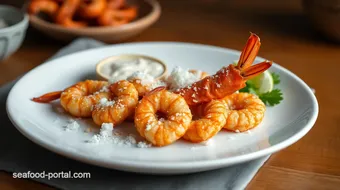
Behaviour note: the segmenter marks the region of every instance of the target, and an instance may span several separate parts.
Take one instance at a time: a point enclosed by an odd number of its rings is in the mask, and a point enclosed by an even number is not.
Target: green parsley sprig
[[[276,88],[275,87],[277,85],[280,83],[280,76],[276,73],[271,73],[273,80],[274,84],[274,89],[272,91],[265,93],[259,93],[259,89],[257,88],[256,87],[251,80],[246,81],[246,86],[242,89],[238,91],[240,92],[244,92],[251,93],[256,95],[268,106],[274,106],[280,104],[280,103],[283,99],[283,95],[280,89]]]

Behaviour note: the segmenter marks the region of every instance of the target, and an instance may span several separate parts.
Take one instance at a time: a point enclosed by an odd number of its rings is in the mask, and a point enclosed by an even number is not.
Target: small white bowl
[[[161,79],[166,76],[167,72],[167,65],[160,60],[149,56],[144,55],[132,54],[122,54],[120,55],[112,56],[108,57],[103,60],[99,61],[100,62],[96,65],[96,69],[97,77],[98,77],[102,80],[109,80],[110,78],[110,76],[102,72],[102,68],[107,65],[111,65],[116,63],[115,61],[119,60],[121,61],[134,59],[138,59],[140,58],[153,61],[154,62],[159,63],[163,68],[163,72],[158,76],[154,76],[154,77],[156,80]]]
[[[26,33],[29,23],[29,18],[27,14],[19,9],[16,8],[11,6],[5,5],[0,5],[0,19],[4,19],[3,20],[7,26],[3,28],[0,28],[0,60],[3,60],[7,58],[19,49],[26,35]]]

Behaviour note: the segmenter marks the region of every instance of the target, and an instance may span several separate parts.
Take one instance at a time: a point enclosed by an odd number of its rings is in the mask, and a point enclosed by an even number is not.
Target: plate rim
[[[286,73],[305,88],[312,101],[311,106],[313,109],[312,115],[307,123],[298,132],[282,141],[272,146],[253,152],[241,155],[223,158],[204,160],[197,161],[163,162],[154,162],[141,160],[141,162],[120,160],[110,160],[110,162],[104,160],[87,157],[84,157],[84,153],[75,152],[59,147],[50,142],[42,140],[18,124],[11,111],[9,100],[10,100],[15,90],[25,78],[31,75],[42,67],[46,67],[51,62],[58,62],[58,60],[65,59],[68,57],[77,56],[77,54],[84,54],[91,51],[99,51],[104,49],[117,48],[124,46],[147,45],[172,45],[189,46],[197,48],[203,48],[238,54],[242,52],[237,50],[228,48],[198,43],[178,42],[166,42],[158,41],[156,42],[139,42],[125,43],[113,45],[108,45],[100,47],[83,50],[58,57],[54,59],[46,61],[26,73],[21,77],[19,79],[10,90],[6,99],[6,112],[10,120],[17,130],[28,139],[41,147],[65,157],[85,163],[102,167],[127,171],[134,171],[137,169],[142,169],[159,170],[157,171],[138,171],[142,173],[164,173],[160,170],[181,170],[196,168],[220,168],[232,165],[249,161],[270,155],[283,149],[295,143],[307,134],[315,124],[319,114],[319,107],[317,99],[315,95],[307,84],[299,77],[296,74],[274,62],[273,66]],[[257,59],[265,59],[257,55]],[[183,173],[183,172],[174,171],[173,173]],[[211,169],[205,169],[201,171],[210,170]],[[184,173],[193,173],[189,171]],[[164,172],[169,174],[169,171]]]

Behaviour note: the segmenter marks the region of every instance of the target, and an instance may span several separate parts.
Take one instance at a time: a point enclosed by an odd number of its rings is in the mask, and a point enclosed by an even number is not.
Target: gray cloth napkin
[[[7,95],[9,91],[16,81],[5,85],[0,88],[0,103],[2,111],[0,113],[1,121],[0,146],[0,169],[9,172],[21,172],[25,173],[29,172],[41,172],[50,173],[69,172],[73,173],[78,172],[88,172],[91,174],[90,178],[73,179],[61,178],[35,178],[31,179],[57,188],[64,189],[99,189],[122,190],[128,189],[149,190],[171,190],[175,189],[188,190],[199,189],[206,190],[245,189],[247,185],[259,169],[270,156],[245,163],[226,168],[210,171],[191,174],[164,176],[136,174],[103,168],[86,164],[63,157],[49,151],[33,143],[23,136],[10,122],[6,113],[5,106]],[[81,38],[62,49],[49,59],[54,59],[63,55],[87,49],[103,46],[105,44],[86,38]]]

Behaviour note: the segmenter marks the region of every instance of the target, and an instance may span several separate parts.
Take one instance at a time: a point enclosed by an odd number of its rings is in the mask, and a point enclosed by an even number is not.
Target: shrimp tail
[[[269,61],[265,60],[267,61],[262,62],[247,68],[241,70],[241,74],[243,78],[243,80],[248,80],[262,73],[268,69],[272,65],[272,61]]]
[[[260,48],[261,44],[260,39],[256,34],[252,33],[249,34],[251,34],[240,56],[239,62],[235,68],[241,71],[240,72],[240,73],[243,78],[243,80],[248,80],[262,73],[266,70],[272,65],[272,61],[265,61],[252,66],[251,66],[253,62],[254,62]]]
[[[250,67],[254,61],[257,55],[261,45],[260,38],[255,34],[254,33],[250,33],[250,37],[249,37],[247,42],[241,54],[237,65],[236,68],[240,70],[243,69]]]
[[[61,96],[62,91],[54,91],[56,92],[51,92],[43,95],[39,97],[35,97],[31,99],[32,101],[40,103],[48,103],[55,100],[60,98]]]

